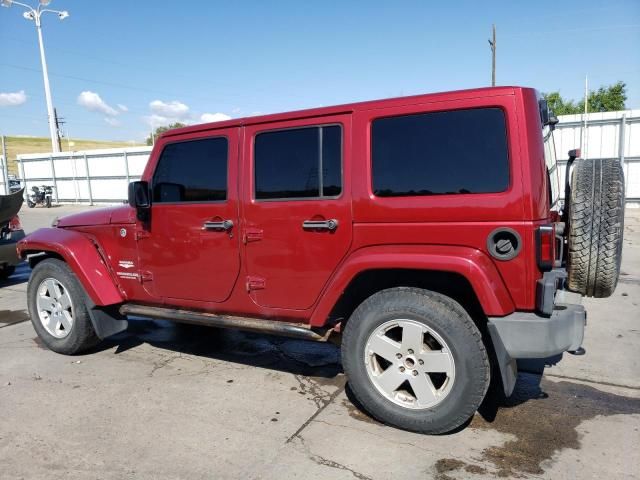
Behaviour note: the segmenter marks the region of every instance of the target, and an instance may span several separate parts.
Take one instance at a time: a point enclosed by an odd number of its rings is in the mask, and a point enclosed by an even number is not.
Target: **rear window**
[[[499,107],[478,109],[459,110],[383,118],[374,121],[372,127],[372,178],[374,194],[381,197],[484,193],[504,192],[509,187],[509,168],[505,114]]]

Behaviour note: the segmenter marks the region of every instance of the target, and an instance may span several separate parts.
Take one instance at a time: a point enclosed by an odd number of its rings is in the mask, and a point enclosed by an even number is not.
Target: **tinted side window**
[[[505,116],[500,108],[480,109],[457,110],[378,119],[372,124],[372,172],[374,194],[382,197],[448,194],[503,192],[509,186],[509,168]]]
[[[332,126],[312,127],[261,133],[255,136],[254,168],[255,172],[255,199],[316,198],[339,195],[341,191],[342,173],[341,126]]]
[[[160,157],[154,176],[153,189],[153,202],[201,202],[225,200],[227,189],[227,173],[228,141],[225,137],[213,138],[174,143],[165,146]]]

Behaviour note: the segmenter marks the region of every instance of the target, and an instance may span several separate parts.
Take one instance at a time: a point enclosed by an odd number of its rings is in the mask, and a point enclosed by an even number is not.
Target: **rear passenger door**
[[[277,124],[245,127],[245,141],[244,177],[243,208],[244,226],[243,237],[247,269],[247,287],[254,302],[265,307],[302,310],[311,308],[328,279],[349,249],[352,235],[352,222],[349,179],[351,120],[349,114],[310,120],[283,122]]]

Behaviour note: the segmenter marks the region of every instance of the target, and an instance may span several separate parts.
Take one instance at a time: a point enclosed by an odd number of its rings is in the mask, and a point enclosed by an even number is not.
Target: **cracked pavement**
[[[91,353],[74,357],[60,356],[43,348],[26,316],[26,282],[30,270],[24,265],[0,290],[0,478],[95,479],[149,478],[348,479],[434,478],[439,480],[501,478],[640,478],[640,211],[627,211],[621,281],[613,297],[602,300],[584,300],[590,313],[585,338],[586,356],[565,355],[560,362],[523,362],[515,395],[503,404],[488,400],[468,425],[453,434],[432,437],[405,432],[377,423],[354,405],[336,346],[260,335],[134,318],[128,331],[107,340]],[[27,232],[50,223],[52,217],[82,208],[69,206],[22,211],[21,216]]]

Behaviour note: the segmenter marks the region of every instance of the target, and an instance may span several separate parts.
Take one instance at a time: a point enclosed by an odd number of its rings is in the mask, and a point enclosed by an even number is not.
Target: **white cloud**
[[[150,102],[149,106],[153,114],[165,117],[179,119],[188,117],[189,112],[189,107],[185,104],[176,100],[168,102],[166,102],[159,100],[155,100]]]
[[[122,123],[115,118],[111,117],[105,117],[104,120],[107,124],[113,127],[119,127],[121,124]]]
[[[190,108],[185,104],[176,100],[166,102],[161,100],[155,100],[149,103],[151,114],[142,118],[152,129],[154,129],[160,126],[166,126],[178,122],[188,124],[191,117],[190,112]]]
[[[95,111],[103,113],[109,116],[116,116],[119,112],[102,100],[100,96],[97,93],[89,91],[84,91],[77,97],[77,103],[91,111]]]
[[[24,90],[21,90],[17,92],[0,93],[0,107],[11,106],[16,106],[26,103],[27,97]]]
[[[128,112],[128,110],[129,110],[127,106],[122,104],[117,104],[117,108],[121,111],[124,112]]]
[[[208,123],[211,122],[217,122],[231,119],[231,117],[230,116],[223,113],[203,113],[200,118],[202,122]]]

